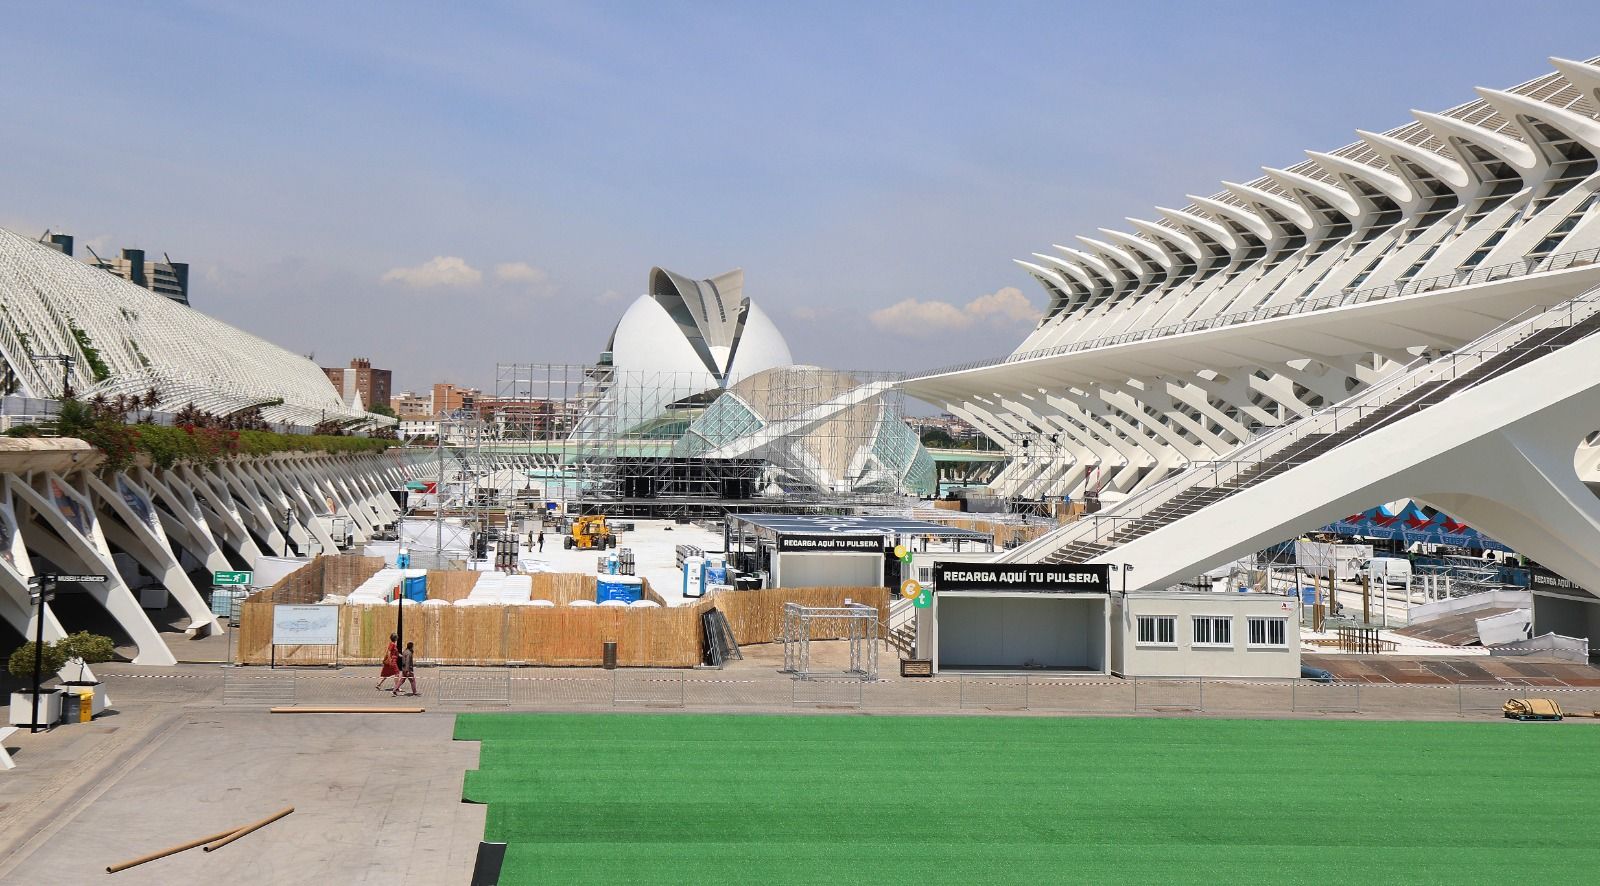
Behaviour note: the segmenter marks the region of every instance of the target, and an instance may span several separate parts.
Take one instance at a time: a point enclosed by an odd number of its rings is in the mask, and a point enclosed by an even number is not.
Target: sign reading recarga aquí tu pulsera
[[[885,549],[882,535],[810,534],[789,534],[780,536],[778,540],[778,551],[785,552],[875,553],[879,553]]]
[[[934,566],[933,581],[936,592],[988,590],[1052,593],[1105,593],[1109,591],[1109,567],[1104,564],[999,564],[936,562]]]

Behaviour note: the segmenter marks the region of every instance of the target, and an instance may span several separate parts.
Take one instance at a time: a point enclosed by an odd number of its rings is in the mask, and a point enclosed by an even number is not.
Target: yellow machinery
[[[1536,720],[1545,720],[1558,721],[1563,719],[1563,711],[1554,700],[1539,698],[1518,699],[1514,698],[1504,702],[1503,709],[1505,717],[1521,721]]]
[[[585,550],[613,548],[618,544],[616,538],[607,525],[605,515],[587,515],[574,518],[568,535],[563,540],[564,548]]]

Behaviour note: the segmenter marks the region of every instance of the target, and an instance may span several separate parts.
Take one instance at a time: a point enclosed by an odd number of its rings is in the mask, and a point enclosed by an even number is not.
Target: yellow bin
[[[93,711],[93,691],[82,693],[77,696],[78,700],[78,722],[83,723],[87,723],[92,721]]]

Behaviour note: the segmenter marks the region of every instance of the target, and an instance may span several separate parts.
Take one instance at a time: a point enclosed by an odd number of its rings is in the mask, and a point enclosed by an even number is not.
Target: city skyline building
[[[163,261],[148,260],[143,249],[124,248],[116,258],[103,258],[89,248],[90,257],[84,262],[92,266],[107,271],[128,281],[184,305],[189,305],[189,263],[173,262],[163,253]],[[69,256],[74,256],[75,238],[71,235],[47,231],[38,242]]]
[[[358,357],[351,360],[348,367],[323,367],[324,372],[347,404],[354,404],[358,398],[362,407],[370,411],[378,407],[391,408],[392,370],[373,368],[370,358]]]

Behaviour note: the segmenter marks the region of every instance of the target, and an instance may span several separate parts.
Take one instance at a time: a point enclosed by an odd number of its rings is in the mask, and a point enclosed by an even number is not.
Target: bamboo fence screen
[[[783,603],[837,607],[846,599],[878,608],[880,624],[888,623],[888,591],[882,587],[790,588],[718,592],[693,604],[657,608],[571,607],[572,600],[595,598],[595,575],[564,573],[534,573],[532,598],[554,601],[555,606],[406,606],[402,642],[414,642],[418,661],[446,665],[600,666],[605,642],[617,642],[617,664],[627,667],[691,667],[700,663],[705,640],[701,615],[714,606],[724,612],[740,645],[776,642],[781,637]],[[347,593],[383,567],[381,558],[321,556],[265,591],[253,595],[242,604],[235,663],[260,666],[275,660],[271,644],[273,606],[280,603],[315,604],[327,593]],[[341,605],[338,647],[279,646],[275,659],[280,664],[379,664],[397,620],[397,606]],[[427,579],[429,598],[453,600],[465,597],[477,579],[476,572],[430,571]],[[646,579],[644,597],[665,604]]]

